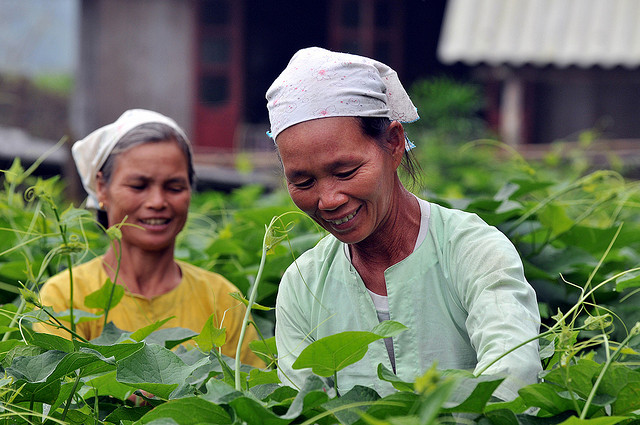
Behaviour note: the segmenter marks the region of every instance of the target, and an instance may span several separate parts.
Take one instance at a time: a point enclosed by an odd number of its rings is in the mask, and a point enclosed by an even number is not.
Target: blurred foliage
[[[37,75],[32,78],[32,82],[35,88],[42,90],[44,92],[68,97],[72,94],[74,83],[74,77],[70,74],[40,74],[42,75]]]
[[[485,122],[480,118],[484,106],[481,94],[481,87],[475,84],[458,82],[448,77],[436,77],[431,79],[420,80],[412,85],[410,89],[410,96],[420,115],[420,120],[408,127],[416,127],[421,131],[430,135],[445,139],[444,142],[451,143],[458,143],[486,136]]]

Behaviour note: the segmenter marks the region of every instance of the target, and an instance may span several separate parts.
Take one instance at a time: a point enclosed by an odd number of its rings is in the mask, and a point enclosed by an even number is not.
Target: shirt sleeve
[[[448,245],[450,262],[448,267],[459,296],[468,314],[466,326],[470,341],[477,354],[477,365],[474,372],[486,374],[503,374],[507,377],[495,393],[499,397],[509,401],[517,396],[517,390],[523,386],[537,382],[537,376],[542,369],[539,357],[536,337],[539,332],[540,319],[535,292],[525,278],[522,262],[513,244],[497,229],[487,225],[474,215],[470,215],[455,232]],[[535,339],[502,358],[503,354],[530,339]]]
[[[295,290],[298,282],[302,279],[296,267],[290,267],[281,280],[276,301],[276,317],[275,334],[278,356],[278,376],[284,385],[301,388],[307,376],[311,374],[310,369],[292,369],[293,364],[305,347],[313,342],[308,324],[308,319],[304,313],[298,295],[300,291]]]

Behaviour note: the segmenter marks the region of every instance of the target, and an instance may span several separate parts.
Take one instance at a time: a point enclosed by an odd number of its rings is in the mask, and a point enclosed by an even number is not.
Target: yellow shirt
[[[182,281],[176,288],[167,293],[151,298],[131,293],[125,289],[125,294],[120,302],[109,311],[108,319],[118,328],[127,331],[133,331],[169,317],[176,316],[162,326],[163,328],[184,327],[199,333],[210,315],[215,312],[214,325],[226,328],[226,343],[222,347],[222,353],[234,358],[246,307],[228,294],[239,291],[233,284],[219,274],[207,271],[182,261],[176,261],[182,272]],[[102,264],[102,257],[98,257],[88,262],[73,268],[74,294],[74,308],[99,314],[99,310],[86,308],[84,304],[85,297],[100,288],[108,278]],[[40,290],[41,303],[45,306],[50,306],[57,312],[68,310],[70,302],[69,274],[67,269],[49,279]],[[248,345],[251,340],[257,339],[257,331],[251,326],[247,327],[241,355],[242,363],[264,368],[264,363],[250,350]],[[101,318],[78,324],[76,330],[80,335],[89,340],[96,338],[102,333],[104,320]],[[38,331],[69,337],[69,332],[39,323],[33,326]]]

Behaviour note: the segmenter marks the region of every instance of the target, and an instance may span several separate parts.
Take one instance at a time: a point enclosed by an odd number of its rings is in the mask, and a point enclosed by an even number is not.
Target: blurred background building
[[[640,0],[329,0],[323,1],[193,0],[0,0],[0,126],[25,128],[29,137],[56,140],[66,133],[72,141],[117,118],[126,109],[138,107],[156,110],[174,118],[191,135],[200,167],[232,167],[239,151],[249,155],[254,168],[274,165],[272,142],[267,138],[268,118],[263,94],[297,49],[314,45],[370,56],[394,66],[406,86],[422,78],[443,74],[481,82],[485,89],[485,118],[501,139],[526,151],[529,146],[543,146],[558,139],[574,140],[582,130],[596,128],[618,148],[635,150],[640,141],[640,121],[634,116],[640,105]],[[231,173],[209,178],[232,181],[244,177]],[[17,142],[0,132],[0,147]],[[51,88],[55,89],[35,92],[34,81]]]
[[[532,145],[547,144],[560,139],[575,139],[585,129],[594,129],[618,151],[638,150],[640,134],[640,120],[637,115],[640,103],[640,0],[449,0],[439,46],[439,58],[445,63],[463,63],[469,66],[475,78],[486,85],[486,115],[503,140],[524,150],[532,150]]]

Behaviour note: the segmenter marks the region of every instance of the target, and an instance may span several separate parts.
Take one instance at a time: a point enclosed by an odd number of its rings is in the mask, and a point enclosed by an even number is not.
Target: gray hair
[[[187,160],[188,168],[189,183],[193,187],[195,180],[195,175],[192,154],[190,145],[178,131],[166,124],[153,122],[139,125],[123,135],[117,143],[101,168],[102,176],[103,181],[108,184],[112,176],[115,165],[116,158],[122,153],[142,144],[159,142],[169,140],[175,141],[183,152]]]

